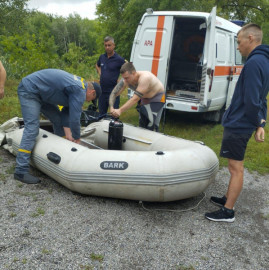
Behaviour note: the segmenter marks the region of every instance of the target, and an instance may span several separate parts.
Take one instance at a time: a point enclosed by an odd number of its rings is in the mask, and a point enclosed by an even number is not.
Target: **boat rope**
[[[177,213],[190,211],[196,209],[205,198],[207,193],[203,192],[204,196],[203,197],[196,205],[196,206],[186,209],[179,210],[169,209],[150,209],[144,206],[144,205],[143,201],[139,201],[139,203],[142,207],[144,210],[151,211],[157,211],[172,212],[177,212]]]

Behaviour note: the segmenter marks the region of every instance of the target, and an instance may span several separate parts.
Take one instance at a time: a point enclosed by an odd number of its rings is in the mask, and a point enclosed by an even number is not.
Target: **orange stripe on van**
[[[243,67],[242,65],[238,66],[215,66],[215,74],[213,75],[217,76],[221,76],[236,75],[240,75],[241,72]]]
[[[215,66],[215,76],[219,76],[230,75],[231,73],[231,71],[232,67],[230,66]]]
[[[162,38],[163,34],[163,30],[165,18],[165,16],[158,16],[157,28],[156,33],[154,49],[153,57],[152,66],[151,72],[156,76],[157,76],[159,63],[161,46]]]

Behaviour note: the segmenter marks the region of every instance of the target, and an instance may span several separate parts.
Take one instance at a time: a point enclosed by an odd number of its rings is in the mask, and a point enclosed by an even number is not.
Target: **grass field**
[[[160,131],[168,135],[179,137],[191,140],[203,141],[208,146],[219,156],[220,147],[222,138],[223,128],[220,124],[214,124],[204,121],[201,116],[195,113],[182,113],[168,110],[166,114],[165,121],[161,120]],[[265,126],[266,136],[265,143],[256,143],[253,137],[250,139],[246,153],[245,160],[245,167],[251,171],[256,171],[262,174],[269,174],[269,125]],[[19,81],[6,81],[5,90],[5,98],[0,101],[0,111],[1,113],[0,124],[16,116],[21,117],[20,107],[17,95],[17,88]],[[138,113],[135,108],[133,108],[122,114],[120,120],[123,122],[132,124],[138,126]],[[220,166],[227,166],[227,160],[220,157]],[[121,98],[121,104],[127,100],[127,92],[124,92]],[[85,103],[85,109],[88,104]],[[268,114],[266,119],[269,119]]]

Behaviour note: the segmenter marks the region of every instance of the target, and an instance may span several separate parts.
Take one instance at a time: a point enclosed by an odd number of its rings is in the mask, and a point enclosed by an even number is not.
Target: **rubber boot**
[[[36,177],[31,175],[28,173],[24,174],[20,174],[14,173],[14,179],[15,179],[27,184],[35,184],[40,183],[40,179]]]

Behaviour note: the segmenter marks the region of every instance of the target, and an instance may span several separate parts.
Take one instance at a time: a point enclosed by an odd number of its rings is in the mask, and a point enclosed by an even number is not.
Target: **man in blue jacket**
[[[100,96],[101,90],[98,84],[89,82],[85,82],[83,78],[77,76],[58,69],[45,69],[33,73],[23,78],[18,88],[18,94],[21,106],[22,114],[24,122],[24,130],[16,160],[16,166],[14,176],[15,179],[28,184],[35,184],[41,181],[37,178],[29,174],[29,164],[31,152],[35,144],[35,140],[39,132],[39,117],[41,113],[52,122],[54,133],[59,136],[65,136],[66,139],[80,144],[80,118],[84,101],[90,101],[94,100]],[[58,105],[64,106],[62,110],[59,110]]]
[[[96,64],[96,69],[100,77],[100,83],[102,91],[102,95],[100,97],[98,101],[99,112],[101,115],[106,114],[108,109],[109,103],[109,97],[112,91],[116,85],[120,74],[120,68],[125,62],[124,58],[123,58],[114,51],[115,47],[114,38],[110,36],[106,36],[104,40],[104,45],[106,53],[101,55],[100,56]],[[119,108],[120,101],[120,97],[118,96],[114,104],[114,108]]]
[[[266,98],[269,90],[269,46],[265,45],[261,45],[262,41],[262,30],[257,24],[249,24],[242,27],[238,33],[238,49],[243,57],[248,57],[239,78],[235,89],[231,104],[223,116],[222,123],[224,130],[221,150],[220,155],[228,160],[228,167],[230,174],[230,180],[227,192],[222,198],[215,197],[211,197],[211,201],[217,205],[222,206],[220,210],[210,213],[206,213],[205,217],[210,220],[217,221],[232,222],[235,220],[233,207],[240,194],[243,184],[244,165],[243,161],[247,144],[253,132],[255,131],[255,140],[263,143],[265,135],[264,127],[266,122],[267,108],[267,102]]]

